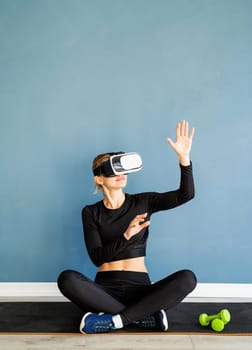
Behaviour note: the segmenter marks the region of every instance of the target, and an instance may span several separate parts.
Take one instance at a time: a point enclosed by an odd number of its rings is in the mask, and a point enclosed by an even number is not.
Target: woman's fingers
[[[189,134],[190,139],[192,139],[194,134],[195,128],[192,128],[190,132],[190,136]]]
[[[184,120],[183,120],[177,124],[176,130],[176,134],[177,138],[182,137],[188,137],[189,125],[188,121]]]
[[[179,138],[181,135],[181,123],[177,123],[176,128],[176,139],[180,139]]]
[[[146,216],[147,218],[148,213],[145,213],[137,215],[132,221],[131,221],[127,230],[124,234],[125,238],[128,239],[137,234],[144,229],[144,228],[149,226],[150,224],[150,220],[145,220]]]
[[[147,217],[147,213],[142,213],[144,214],[140,214],[136,216],[133,220],[134,224],[137,225],[142,224],[140,223],[144,222],[145,218]]]
[[[187,121],[183,121],[184,123],[184,136],[188,137],[186,136],[188,136],[188,132],[189,124]]]
[[[150,223],[150,221],[145,221],[146,217],[147,217],[147,213],[142,213],[144,214],[140,214],[135,217],[131,222],[130,227],[134,228],[139,227],[140,230],[142,230],[142,228],[147,227]]]

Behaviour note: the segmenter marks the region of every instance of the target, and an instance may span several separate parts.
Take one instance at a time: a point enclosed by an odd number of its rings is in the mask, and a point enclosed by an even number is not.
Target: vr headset
[[[122,152],[117,152],[119,153],[108,153],[110,154],[110,158],[106,161],[99,167],[95,169],[94,169],[93,173],[95,176],[104,175],[102,176],[107,177],[116,176],[122,174],[127,174],[138,171],[142,169],[142,160],[139,154],[135,152],[126,153]]]

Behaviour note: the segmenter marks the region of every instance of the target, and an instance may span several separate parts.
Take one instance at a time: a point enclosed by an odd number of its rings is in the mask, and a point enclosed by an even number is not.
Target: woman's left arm
[[[168,143],[177,155],[179,160],[181,172],[180,187],[176,190],[163,193],[152,193],[149,198],[150,208],[151,212],[158,212],[156,211],[171,209],[176,207],[187,202],[193,198],[195,193],[194,189],[194,185],[192,169],[192,164],[190,160],[190,154],[194,132],[194,127],[189,131],[189,125],[187,121],[184,120],[176,125],[176,140],[174,143],[171,138],[167,138]]]

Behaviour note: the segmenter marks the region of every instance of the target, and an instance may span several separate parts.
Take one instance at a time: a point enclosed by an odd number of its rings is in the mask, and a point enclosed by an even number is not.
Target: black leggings
[[[151,315],[162,308],[166,311],[181,302],[196,286],[196,278],[193,272],[186,270],[179,271],[157,282],[152,284],[147,273],[127,271],[120,271],[98,272],[94,282],[79,272],[71,270],[66,270],[61,273],[58,279],[58,286],[63,295],[75,304],[81,308],[84,313],[89,311],[97,313],[102,312],[120,315],[124,326],[138,320]]]

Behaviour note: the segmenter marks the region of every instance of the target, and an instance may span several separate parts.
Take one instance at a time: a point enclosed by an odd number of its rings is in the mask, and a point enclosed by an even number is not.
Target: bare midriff
[[[134,258],[121,260],[105,263],[100,266],[98,270],[99,272],[110,271],[128,271],[143,272],[147,272],[146,265],[145,267],[144,257],[138,257]]]

